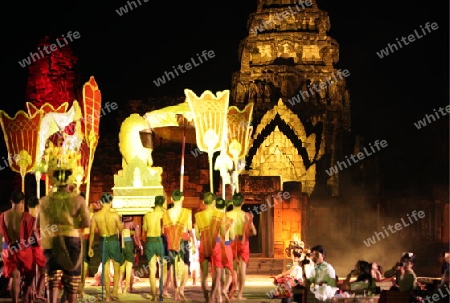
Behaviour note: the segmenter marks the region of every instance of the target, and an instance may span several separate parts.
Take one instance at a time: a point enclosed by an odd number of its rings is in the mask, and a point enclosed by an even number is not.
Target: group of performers
[[[13,303],[19,302],[19,293],[23,292],[23,302],[28,303],[36,299],[44,299],[44,277],[47,276],[47,297],[49,303],[57,303],[61,286],[65,292],[62,300],[73,303],[84,295],[83,290],[90,258],[98,251],[103,265],[102,275],[106,302],[117,299],[120,294],[126,294],[132,285],[133,264],[144,253],[148,261],[150,292],[153,301],[158,301],[165,297],[170,298],[169,287],[173,285],[175,301],[187,301],[184,291],[189,276],[190,254],[199,254],[201,285],[206,302],[228,302],[236,295],[239,300],[243,299],[247,263],[249,259],[249,237],[256,235],[252,214],[241,210],[244,200],[242,193],[235,193],[229,202],[209,192],[205,193],[203,199],[204,209],[192,216],[192,210],[183,207],[184,194],[177,189],[170,195],[170,202],[163,196],[155,196],[154,208],[143,216],[142,230],[145,236],[145,246],[141,242],[141,229],[130,216],[122,218],[112,207],[112,194],[102,194],[102,208],[95,212],[89,209],[83,196],[71,190],[68,180],[71,171],[66,168],[54,171],[52,183],[57,187],[55,191],[40,199],[34,198],[25,212],[25,196],[21,191],[14,192],[11,197],[12,208],[0,215],[0,233],[4,240],[2,254],[4,264],[3,275],[11,280],[10,290]],[[110,287],[110,261],[114,264],[113,289],[111,294]],[[94,250],[94,241],[96,233],[99,237],[98,250]],[[211,269],[212,285],[209,290],[207,280]],[[125,273],[125,288],[120,287]],[[158,275],[160,280],[158,290],[156,280]],[[227,212],[230,203],[234,207]]]
[[[19,302],[19,297],[22,291],[24,303],[29,303],[43,295],[43,281],[44,273],[47,277],[47,297],[49,303],[56,303],[59,297],[59,291],[61,283],[64,291],[64,296],[69,303],[75,303],[81,281],[82,257],[82,243],[83,229],[90,226],[90,214],[84,198],[77,193],[70,190],[68,180],[72,172],[66,168],[53,171],[52,182],[56,187],[56,191],[40,199],[38,204],[34,202],[29,203],[29,211],[25,212],[25,195],[20,191],[14,191],[11,196],[12,208],[0,214],[0,233],[3,238],[2,256],[3,262],[3,275],[11,281],[11,295],[13,303]]]
[[[155,209],[144,216],[143,230],[146,234],[146,240],[145,253],[149,262],[150,271],[149,276],[151,294],[155,302],[162,297],[169,296],[168,291],[169,281],[172,282],[175,292],[174,296],[176,301],[186,301],[184,290],[188,277],[190,262],[190,253],[195,253],[198,248],[201,277],[201,285],[206,302],[217,300],[228,302],[237,294],[238,299],[243,299],[243,291],[245,284],[246,267],[249,257],[249,237],[257,234],[252,215],[240,209],[245,199],[241,193],[234,194],[232,199],[233,207],[232,211],[226,212],[227,204],[225,200],[209,192],[204,194],[203,203],[205,208],[194,215],[195,225],[193,229],[193,219],[191,210],[183,207],[184,196],[179,190],[175,190],[171,196],[172,207],[166,210],[164,209],[165,199],[162,195],[155,198]],[[157,264],[163,267],[159,272],[166,272],[166,281],[160,283],[159,295],[156,286],[156,274]],[[210,291],[207,286],[207,280],[210,268],[212,275],[212,286]],[[196,239],[199,239],[199,246],[196,245]]]

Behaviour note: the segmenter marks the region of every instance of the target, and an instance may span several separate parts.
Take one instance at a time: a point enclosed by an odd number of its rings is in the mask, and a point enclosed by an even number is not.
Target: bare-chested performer
[[[49,292],[49,303],[56,303],[58,300],[58,295],[61,275],[60,271],[63,271],[62,282],[65,295],[69,303],[75,303],[81,278],[82,250],[82,243],[83,229],[90,226],[90,215],[84,198],[77,193],[70,192],[69,187],[69,177],[72,173],[71,170],[65,169],[54,170],[52,181],[57,187],[57,191],[52,193],[40,199],[40,209],[36,223],[36,227],[40,229],[41,243],[46,259],[46,264],[47,280]],[[50,225],[54,233],[44,237],[45,230]]]
[[[228,295],[228,291],[231,284],[234,286],[236,285],[235,277],[233,267],[233,252],[231,246],[231,242],[235,237],[234,231],[233,220],[225,214],[222,220],[222,223],[224,235],[221,235],[221,258],[223,269],[222,275],[223,279],[221,279],[222,283],[222,290],[221,294],[226,303],[230,303],[230,299]],[[227,204],[225,200],[221,198],[216,198],[216,209],[225,213]]]
[[[163,229],[163,235],[161,236],[163,240],[164,252],[163,271],[163,277],[164,281],[163,288],[163,298],[169,299],[173,298],[169,293],[169,288],[173,287],[172,278],[173,280],[173,274],[171,274],[173,269],[172,264],[173,260],[171,260],[171,258],[169,254],[167,242],[167,238],[164,233],[164,226]],[[167,210],[165,207],[164,211],[171,209],[174,205],[172,202],[167,204]]]
[[[25,195],[20,191],[16,191],[12,193],[10,200],[13,207],[0,215],[0,233],[4,238],[6,246],[2,252],[2,258],[4,263],[3,272],[6,278],[11,278],[12,282],[11,287],[11,295],[13,303],[19,302],[20,287],[21,279],[23,277],[23,288],[24,298],[23,302],[27,303],[32,301],[31,295],[32,295],[31,285],[35,274],[34,260],[32,250],[28,241],[29,237],[33,237],[34,219],[29,213],[24,212],[24,203]]]
[[[156,265],[158,257],[161,265],[164,257],[164,248],[162,236],[163,229],[162,228],[162,216],[164,215],[164,211],[163,207],[165,200],[164,196],[155,196],[155,206],[154,210],[145,214],[143,224],[143,231],[146,232],[146,254],[150,269],[149,278],[152,300],[157,301],[162,298],[161,285],[162,287],[162,279],[160,279],[160,292],[158,296],[156,289]],[[162,273],[161,266],[160,267],[160,273]]]
[[[167,246],[169,253],[169,257],[172,264],[173,272],[173,280],[175,291],[175,301],[186,301],[184,290],[188,277],[188,273],[190,262],[189,252],[191,249],[189,242],[193,243],[191,234],[192,228],[192,210],[182,207],[184,197],[182,192],[176,189],[172,194],[171,199],[174,205],[174,206],[166,211],[163,216],[163,220],[164,234],[167,239]],[[175,277],[181,276],[179,283]],[[177,262],[182,262],[184,263],[177,266]]]
[[[235,280],[237,281],[236,287],[233,287],[233,292],[230,292],[230,298],[234,297],[234,291],[238,291],[238,300],[246,300],[243,296],[243,292],[245,285],[246,269],[250,254],[249,243],[249,237],[258,234],[253,223],[253,214],[241,210],[244,200],[244,196],[240,193],[235,193],[232,198],[233,205],[233,209],[227,213],[227,216],[233,219],[236,239],[231,244],[233,250],[234,266],[234,274],[237,276]]]
[[[203,202],[206,207],[205,209],[195,214],[196,230],[196,235],[199,240],[200,238],[199,255],[199,259],[201,270],[201,284],[204,296],[206,302],[213,302],[219,294],[220,298],[220,280],[222,273],[221,248],[220,244],[221,240],[220,235],[225,233],[223,231],[222,220],[224,216],[223,211],[218,211],[215,206],[216,196],[210,192],[204,194]],[[212,286],[211,295],[209,296],[207,288],[208,266],[208,262],[211,262],[212,272]]]
[[[39,240],[31,245],[38,271],[38,276],[34,278],[35,287],[34,294],[34,298],[40,300],[45,300],[44,294],[45,280],[45,258],[43,250],[41,246],[40,239],[36,239]],[[33,225],[35,221],[39,212],[39,199],[35,196],[28,199],[27,202],[28,211],[34,219]]]
[[[90,229],[89,227],[84,228],[83,245],[82,244],[83,250],[82,252],[83,256],[83,262],[81,272],[81,280],[80,284],[78,288],[78,294],[77,298],[78,300],[82,299],[87,300],[93,300],[93,296],[85,293],[84,289],[86,281],[86,277],[89,270],[90,257],[88,256]],[[90,214],[90,218],[91,220],[94,210],[93,205],[90,205],[86,200]],[[60,302],[66,302],[66,297],[64,291],[61,297]],[[85,192],[76,191],[85,199],[86,197]],[[69,187],[70,191],[74,191],[74,189]]]
[[[83,241],[83,263],[81,277],[81,282],[79,288],[78,294],[78,298],[81,299],[85,297],[86,295],[84,292],[84,288],[86,280],[86,278],[89,268],[90,259],[88,250],[89,246],[90,228],[85,228],[84,230]],[[88,206],[89,205],[90,217],[91,219],[94,211],[93,206],[88,204],[87,200],[86,202]],[[84,199],[85,198],[85,194],[84,192],[80,192],[80,197],[81,195]]]
[[[138,248],[140,254],[143,255],[143,249],[140,238],[140,227],[133,220],[133,216],[123,216],[122,244],[122,254],[124,259],[124,263],[121,267],[120,272],[119,286],[122,286],[123,277],[125,273],[125,286],[122,292],[125,296],[132,289],[134,277],[133,270],[133,266],[136,256],[136,248]]]
[[[111,208],[112,195],[108,193],[103,193],[101,200],[103,204],[102,209],[95,213],[92,218],[92,222],[90,230],[89,249],[89,255],[92,259],[94,255],[93,244],[96,231],[97,229],[100,236],[99,246],[99,250],[103,267],[102,271],[103,275],[103,284],[105,288],[105,301],[108,302],[112,299],[118,299],[119,282],[120,276],[120,267],[124,261],[120,248],[120,244],[118,234],[122,233],[123,227],[121,219],[117,212]],[[114,268],[114,279],[113,294],[110,293],[109,266],[111,258],[113,260]]]

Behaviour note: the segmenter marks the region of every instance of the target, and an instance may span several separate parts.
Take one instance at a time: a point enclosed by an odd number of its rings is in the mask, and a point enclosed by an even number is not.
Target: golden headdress
[[[50,178],[52,185],[59,186],[69,184],[75,184],[77,176],[83,176],[83,169],[80,164],[81,158],[81,154],[78,149],[74,149],[66,148],[63,146],[55,146],[50,140],[44,154],[44,165],[48,174]]]

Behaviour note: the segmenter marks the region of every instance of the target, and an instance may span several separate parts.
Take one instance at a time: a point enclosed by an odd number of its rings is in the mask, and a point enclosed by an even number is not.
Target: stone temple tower
[[[339,196],[339,173],[329,175],[326,171],[345,156],[352,153],[346,146],[350,128],[350,96],[346,86],[346,78],[350,76],[350,70],[338,70],[335,66],[339,59],[339,46],[336,40],[327,35],[331,25],[328,13],[319,9],[316,0],[301,1],[287,0],[258,0],[257,10],[250,15],[248,22],[248,36],[242,40],[239,49],[240,70],[232,75],[231,103],[241,108],[250,102],[254,102],[253,133],[249,153],[246,160],[247,169],[245,173],[251,176],[280,176],[282,182],[301,182],[303,191],[310,195],[317,190],[335,197]]]
[[[49,54],[43,53],[45,56],[38,57],[37,61],[28,66],[28,76],[26,88],[26,101],[33,103],[36,107],[40,107],[46,103],[50,103],[56,108],[64,102],[69,102],[69,108],[75,99],[81,100],[77,94],[77,90],[79,78],[75,68],[78,60],[69,44],[65,46],[54,51]],[[38,49],[42,51],[44,46],[50,47],[50,45],[56,41],[47,36],[40,40],[35,51],[35,55],[39,54]]]

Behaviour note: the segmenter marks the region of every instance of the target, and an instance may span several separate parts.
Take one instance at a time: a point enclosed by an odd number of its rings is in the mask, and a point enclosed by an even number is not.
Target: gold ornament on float
[[[222,146],[222,141],[226,132],[226,123],[229,101],[229,90],[220,91],[215,94],[208,90],[204,91],[199,98],[193,91],[186,89],[185,90],[186,99],[194,116],[194,121],[196,132],[196,140],[199,151],[208,152],[210,183],[210,191],[214,193],[213,178],[213,161],[212,159],[214,152],[220,151]]]
[[[250,138],[253,128],[251,125],[252,116],[254,103],[249,103],[243,110],[239,110],[236,106],[229,107],[227,116],[228,132],[227,144],[228,146],[228,155],[233,159],[234,165],[234,170],[232,174],[232,194],[239,191],[239,184],[238,180],[239,174],[243,171],[239,161],[244,159],[248,152]]]
[[[0,110],[0,120],[9,156],[8,157],[9,163],[11,170],[20,173],[22,181],[22,192],[25,192],[25,175],[33,170],[38,152],[39,139],[39,132],[42,116],[42,111],[37,111],[31,116],[21,110],[12,118],[2,110]]]

